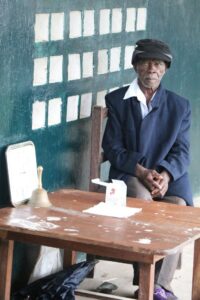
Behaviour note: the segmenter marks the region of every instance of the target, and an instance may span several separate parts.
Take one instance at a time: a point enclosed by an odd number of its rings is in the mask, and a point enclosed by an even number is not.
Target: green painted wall
[[[174,54],[174,62],[164,80],[167,87],[190,99],[192,104],[193,114],[191,137],[191,166],[190,171],[194,195],[200,197],[199,155],[200,137],[200,124],[199,117],[200,107],[199,100],[200,62],[199,57],[200,41],[199,36],[200,12],[200,0],[131,0],[123,1],[119,0],[99,1],[91,0],[85,1],[71,0],[0,0],[0,128],[0,206],[10,205],[5,158],[5,149],[10,144],[31,140],[35,143],[38,163],[44,166],[43,186],[50,191],[69,186],[88,189],[90,129],[90,118],[78,119],[72,122],[66,122],[66,98],[78,92],[85,93],[92,90],[93,95],[92,102],[96,104],[96,92],[100,90],[107,90],[111,87],[119,86],[132,80],[134,75],[130,69],[98,76],[95,74],[97,59],[95,55],[94,62],[94,74],[92,78],[68,82],[66,69],[63,69],[63,82],[37,87],[33,86],[33,64],[34,58],[50,55],[63,54],[65,65],[67,61],[67,54],[72,50],[76,52],[92,51],[96,52],[100,49],[127,44],[134,44],[139,38],[150,37],[160,38],[169,43]],[[132,6],[137,7],[143,6],[147,8],[147,21],[146,30],[127,33],[116,33],[112,35],[99,36],[96,31],[93,37],[71,40],[67,39],[69,11],[74,10],[93,9],[97,11],[103,8],[114,8],[118,7],[125,9]],[[42,43],[36,44],[34,40],[34,29],[35,15],[39,13],[64,12],[66,16],[63,41]],[[46,101],[58,96],[62,98],[62,112],[61,123],[56,126],[45,127],[37,130],[32,130],[32,106],[35,100],[42,99]],[[15,262],[18,271],[23,261],[23,246],[18,246]],[[97,26],[97,18],[94,22]]]
[[[188,0],[164,0],[158,1],[154,0],[149,2],[148,14],[149,14],[147,29],[147,36],[153,36],[164,40],[170,44],[174,57],[174,61],[165,79],[166,86],[170,89],[191,100],[192,109],[191,147],[191,162],[190,173],[194,197],[197,198],[200,196],[199,155],[200,143],[200,120],[199,116],[200,112],[200,92],[199,88],[200,74],[199,72],[200,68],[199,52],[200,46],[199,32],[200,28],[200,16],[198,12],[200,8],[200,1],[196,0],[186,1]]]

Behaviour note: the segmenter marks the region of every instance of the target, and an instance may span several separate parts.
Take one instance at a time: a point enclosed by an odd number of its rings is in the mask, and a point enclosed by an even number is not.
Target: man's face
[[[138,75],[139,83],[145,88],[156,90],[160,84],[162,78],[166,71],[166,64],[164,61],[155,59],[143,59],[139,61],[138,61],[135,66],[134,68]]]

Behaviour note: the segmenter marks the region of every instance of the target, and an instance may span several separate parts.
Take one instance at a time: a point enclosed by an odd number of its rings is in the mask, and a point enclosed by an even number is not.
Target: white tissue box
[[[98,178],[92,180],[93,183],[101,185],[106,186],[106,189],[105,202],[109,204],[120,206],[126,206],[127,191],[127,187],[123,180],[115,180],[113,179],[111,183],[107,183],[102,181]]]

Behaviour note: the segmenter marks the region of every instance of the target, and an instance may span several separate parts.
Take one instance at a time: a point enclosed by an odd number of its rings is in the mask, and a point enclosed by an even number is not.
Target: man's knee
[[[129,177],[126,183],[127,185],[127,196],[132,197],[140,198],[146,200],[152,200],[152,197],[150,193],[146,187],[139,181],[137,177],[129,176]]]
[[[185,200],[179,197],[175,196],[167,196],[163,198],[163,201],[169,203],[179,205],[186,206],[186,204]]]

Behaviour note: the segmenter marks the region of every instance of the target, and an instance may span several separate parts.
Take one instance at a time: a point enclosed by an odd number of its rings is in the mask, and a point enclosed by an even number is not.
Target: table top
[[[146,256],[157,255],[165,255],[174,253],[192,241],[200,238],[200,208],[188,207],[180,206],[153,201],[149,202],[134,198],[127,198],[127,206],[133,207],[142,208],[141,212],[127,218],[108,217],[81,212],[105,199],[105,194],[68,189],[64,189],[53,193],[49,193],[49,198],[53,205],[48,208],[33,208],[27,205],[23,205],[15,208],[6,208],[0,209],[0,237],[8,239],[31,241],[37,243],[51,245],[51,239],[55,245],[63,247],[67,245],[76,250],[109,257],[114,257],[131,261],[136,253]]]

